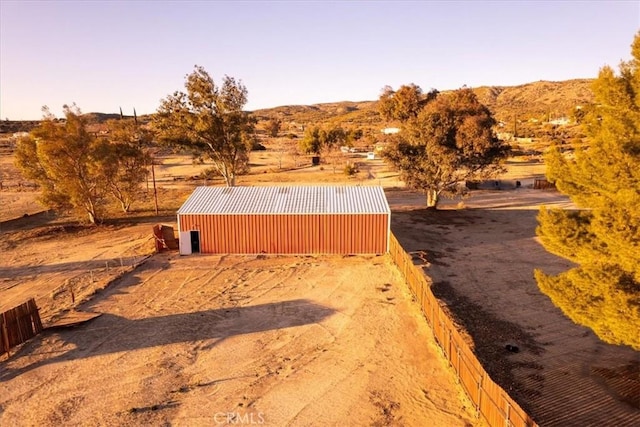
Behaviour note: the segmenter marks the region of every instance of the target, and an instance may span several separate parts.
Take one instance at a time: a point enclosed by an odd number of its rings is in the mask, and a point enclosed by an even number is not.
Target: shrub
[[[262,151],[266,150],[266,147],[257,141],[254,141],[252,145],[252,151]]]
[[[352,176],[358,173],[359,171],[357,164],[353,163],[347,163],[344,168],[344,171],[345,175],[350,176]]]

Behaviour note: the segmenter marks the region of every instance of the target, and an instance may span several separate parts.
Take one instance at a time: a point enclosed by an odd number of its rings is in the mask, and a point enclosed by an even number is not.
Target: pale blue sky
[[[462,86],[513,85],[536,81],[595,77],[600,67],[606,64],[616,67],[621,60],[630,58],[630,45],[640,26],[640,1],[474,1],[466,2],[440,1],[341,1],[256,1],[234,2],[210,1],[0,1],[0,119],[40,119],[43,104],[59,116],[63,104],[75,102],[85,112],[117,112],[120,106],[126,114],[155,112],[162,97],[183,88],[184,76],[192,71],[195,64],[204,66],[218,83],[225,73],[243,81],[249,92],[248,110],[284,105],[377,99],[383,86],[416,83],[424,89],[454,89]]]

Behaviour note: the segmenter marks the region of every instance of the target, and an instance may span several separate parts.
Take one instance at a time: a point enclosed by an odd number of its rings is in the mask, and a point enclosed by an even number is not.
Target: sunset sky
[[[562,80],[594,77],[605,63],[617,68],[620,60],[629,59],[631,41],[640,27],[640,1],[543,1],[403,2],[369,1],[317,2],[299,1],[191,2],[101,1],[0,1],[0,119],[40,119],[42,105],[48,105],[55,114],[61,115],[62,105],[75,102],[84,112],[117,112],[121,106],[125,114],[155,112],[162,97],[183,88],[184,76],[192,71],[195,64],[204,66],[218,83],[225,74],[242,80],[249,92],[248,110],[284,105],[377,99],[384,85],[396,86],[414,82],[426,90],[433,88],[441,90],[488,85],[515,85],[541,80]]]

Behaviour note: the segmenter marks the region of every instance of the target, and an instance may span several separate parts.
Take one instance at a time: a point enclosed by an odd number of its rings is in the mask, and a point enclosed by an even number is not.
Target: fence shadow
[[[174,224],[176,222],[176,218],[175,214],[172,215],[168,215],[162,212],[158,215],[151,213],[144,212],[140,213],[134,211],[131,215],[126,217],[112,218],[107,219],[104,221],[104,225],[121,226],[127,226],[145,224],[154,225],[160,223]]]
[[[535,231],[539,210],[527,209],[502,210],[498,209],[492,210],[468,209],[452,211],[446,210],[415,209],[398,212],[393,212],[391,224],[392,230],[397,230],[401,236],[402,245],[405,250],[409,252],[433,246],[424,244],[441,243],[446,243],[446,232],[461,227],[466,227],[472,229],[475,223],[483,232],[492,227],[507,232],[486,235],[486,241],[503,241],[507,239],[519,239],[531,237],[535,237]],[[425,232],[416,235],[412,238],[413,234],[402,231],[418,229]],[[509,234],[509,227],[517,227],[517,233]],[[523,234],[523,230],[530,230],[527,235]]]
[[[390,240],[390,255],[400,271],[421,309],[424,316],[431,327],[437,343],[443,351],[445,357],[455,372],[462,387],[475,406],[478,415],[483,417],[490,426],[502,426],[529,427],[537,425],[532,418],[522,409],[514,399],[491,378],[475,355],[472,349],[456,326],[455,322],[435,297],[421,269],[414,264],[413,257],[406,252],[392,233]]]
[[[234,336],[300,326],[321,322],[336,311],[305,299],[287,301],[242,307],[220,308],[202,311],[136,319],[129,319],[112,314],[105,314],[88,323],[72,329],[47,330],[32,340],[12,355],[11,359],[38,355],[37,346],[50,334],[57,334],[65,343],[73,345],[72,349],[58,353],[17,369],[12,369],[0,364],[0,382],[7,381],[35,368],[65,361],[89,358],[106,354],[136,350],[177,343],[192,342],[204,349],[214,348],[221,340]]]
[[[85,261],[69,262],[65,262],[61,263],[35,266],[0,267],[0,278],[15,279],[25,276],[29,277],[40,274],[61,273],[73,271],[107,270],[113,268],[134,266],[145,257],[146,253],[141,255],[125,256],[114,258],[97,259]]]

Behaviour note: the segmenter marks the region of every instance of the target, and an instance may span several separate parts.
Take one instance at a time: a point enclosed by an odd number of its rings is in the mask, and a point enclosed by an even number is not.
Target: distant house
[[[503,141],[509,141],[513,139],[513,134],[509,132],[497,132],[496,137],[497,135],[497,138]]]
[[[27,132],[14,132],[12,136],[13,139],[18,139],[24,137],[26,137],[30,134]]]
[[[392,128],[388,128],[382,129],[382,133],[387,135],[391,134],[395,134],[400,132],[400,130],[399,128],[391,127]]]

